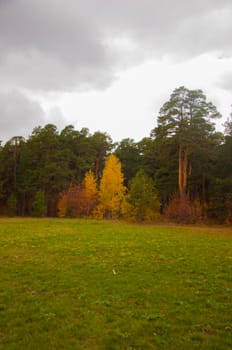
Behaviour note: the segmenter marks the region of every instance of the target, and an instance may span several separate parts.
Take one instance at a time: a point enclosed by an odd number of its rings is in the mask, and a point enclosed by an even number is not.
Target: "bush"
[[[193,202],[189,201],[191,200],[186,196],[180,197],[179,195],[175,195],[169,204],[164,213],[167,218],[172,221],[178,223],[182,223],[186,224],[195,223],[197,220],[197,211]]]

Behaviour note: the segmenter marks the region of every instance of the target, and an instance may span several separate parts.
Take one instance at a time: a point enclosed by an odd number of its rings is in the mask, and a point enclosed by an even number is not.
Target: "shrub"
[[[187,196],[183,196],[181,197],[177,194],[176,194],[171,201],[166,209],[164,213],[167,218],[172,221],[178,223],[186,223],[184,224],[195,223],[197,220],[197,212],[194,203],[190,201],[190,200]]]

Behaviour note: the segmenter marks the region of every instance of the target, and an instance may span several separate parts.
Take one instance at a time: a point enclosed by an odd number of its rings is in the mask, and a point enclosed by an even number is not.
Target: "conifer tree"
[[[129,187],[129,192],[127,198],[127,202],[124,208],[124,213],[125,217],[134,221],[149,221],[154,220],[159,218],[160,214],[159,215],[160,209],[160,204],[154,186],[152,179],[147,176],[143,170],[139,170],[136,175],[131,181]]]
[[[155,134],[160,144],[163,147],[170,143],[173,139],[178,148],[178,177],[179,197],[185,197],[187,193],[188,178],[193,169],[191,159],[197,153],[201,155],[207,151],[211,146],[210,141],[215,131],[212,119],[219,118],[220,114],[212,103],[207,101],[205,96],[201,90],[190,90],[182,86],[173,91],[171,95],[170,100],[165,103],[161,109],[158,119],[158,125],[155,130]]]
[[[32,215],[36,217],[44,217],[46,213],[45,196],[43,191],[38,191],[35,196],[35,198],[33,204],[33,208]]]

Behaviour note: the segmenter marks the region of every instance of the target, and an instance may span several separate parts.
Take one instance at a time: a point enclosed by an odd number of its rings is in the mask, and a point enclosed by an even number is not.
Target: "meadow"
[[[0,350],[57,350],[82,349],[101,350],[120,349],[131,350],[154,349],[182,350],[189,349],[231,349],[232,345],[232,227],[213,227],[150,225],[135,225],[115,222],[68,219],[41,219],[1,218],[0,223]]]

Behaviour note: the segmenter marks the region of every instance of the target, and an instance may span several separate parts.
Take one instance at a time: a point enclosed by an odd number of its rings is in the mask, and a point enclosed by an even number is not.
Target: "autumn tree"
[[[95,217],[104,218],[119,218],[121,214],[122,204],[124,200],[125,196],[124,177],[121,168],[121,164],[119,160],[116,156],[112,154],[106,160],[105,166],[103,170],[103,173],[100,184],[99,199],[99,204],[95,211]]]
[[[70,184],[69,189],[60,193],[58,204],[58,216],[61,217],[69,216],[74,217],[89,217],[92,213],[93,209],[96,207],[98,195],[97,187],[95,178],[93,173],[90,169],[90,171],[86,172],[85,177],[82,183],[78,185]]]
[[[68,191],[64,191],[59,194],[59,198],[57,206],[57,213],[58,217],[59,217],[63,218],[67,216],[68,200]]]
[[[96,206],[98,198],[98,193],[96,180],[94,174],[90,169],[87,173],[86,171],[85,177],[83,181],[83,189],[85,200],[85,214],[86,216],[90,216],[92,214],[93,210]]]

